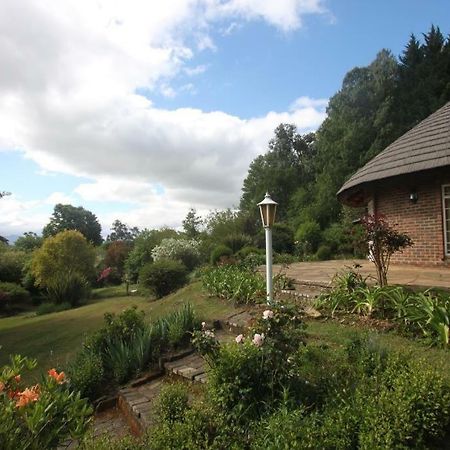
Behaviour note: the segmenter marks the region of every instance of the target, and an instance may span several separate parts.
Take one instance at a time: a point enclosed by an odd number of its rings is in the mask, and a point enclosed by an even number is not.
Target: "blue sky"
[[[174,0],[162,3],[135,0],[124,2],[82,2],[73,0],[48,2],[6,0],[0,4],[0,57],[3,69],[0,75],[0,188],[13,193],[0,201],[0,235],[20,234],[29,230],[39,232],[48,220],[55,202],[81,205],[98,215],[105,232],[115,218],[140,227],[179,226],[189,208],[194,206],[203,214],[212,209],[238,205],[241,185],[250,161],[265,150],[275,127],[281,122],[295,123],[301,133],[316,129],[324,119],[327,99],[339,89],[345,73],[353,67],[367,65],[381,48],[388,48],[398,57],[412,32],[418,37],[435,23],[447,35],[450,16],[448,1],[264,0]]]

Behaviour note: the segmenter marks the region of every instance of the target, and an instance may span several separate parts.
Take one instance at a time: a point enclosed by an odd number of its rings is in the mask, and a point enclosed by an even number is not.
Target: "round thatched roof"
[[[400,175],[408,174],[441,167],[450,166],[450,101],[448,103],[396,140],[359,170],[341,187],[337,194],[340,201],[347,203],[349,198],[367,183]]]

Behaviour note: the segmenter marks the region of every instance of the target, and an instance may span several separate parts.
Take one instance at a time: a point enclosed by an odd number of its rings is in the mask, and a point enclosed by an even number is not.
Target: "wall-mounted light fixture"
[[[418,199],[418,195],[416,191],[414,190],[415,191],[411,191],[409,195],[409,199],[413,204],[417,203]]]

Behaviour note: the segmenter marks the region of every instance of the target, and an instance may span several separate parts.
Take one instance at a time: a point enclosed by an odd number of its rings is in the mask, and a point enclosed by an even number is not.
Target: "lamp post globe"
[[[269,193],[266,193],[265,197],[258,205],[260,211],[262,223],[265,230],[266,250],[266,281],[267,303],[272,305],[273,301],[273,286],[272,263],[272,227],[275,221],[276,209],[278,204],[270,197]]]

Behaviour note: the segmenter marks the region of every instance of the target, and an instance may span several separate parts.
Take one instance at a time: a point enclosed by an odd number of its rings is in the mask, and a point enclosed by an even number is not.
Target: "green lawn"
[[[383,346],[391,350],[404,354],[410,355],[411,358],[422,359],[424,364],[431,366],[439,370],[446,379],[450,382],[450,351],[434,347],[429,347],[424,340],[415,340],[390,332],[384,333],[371,330],[368,333]],[[307,325],[308,342],[316,344],[325,344],[337,348],[343,348],[355,334],[365,333],[368,331],[359,326],[342,324],[336,321],[308,320]]]
[[[92,332],[102,326],[104,313],[109,312],[118,313],[128,307],[135,305],[146,312],[146,316],[149,320],[160,316],[181,306],[184,302],[189,301],[193,306],[199,317],[206,320],[218,319],[226,316],[232,312],[234,308],[230,304],[217,300],[210,299],[202,293],[200,283],[196,282],[163,299],[152,301],[143,297],[135,296],[94,299],[84,306],[75,309],[39,316],[35,316],[31,313],[0,319],[0,366],[7,362],[10,354],[16,353],[36,358],[38,362],[38,369],[45,370],[52,367],[63,366],[79,350],[84,337],[88,333]],[[117,289],[110,291],[110,295],[117,295]],[[108,291],[101,291],[100,296],[105,295]]]

